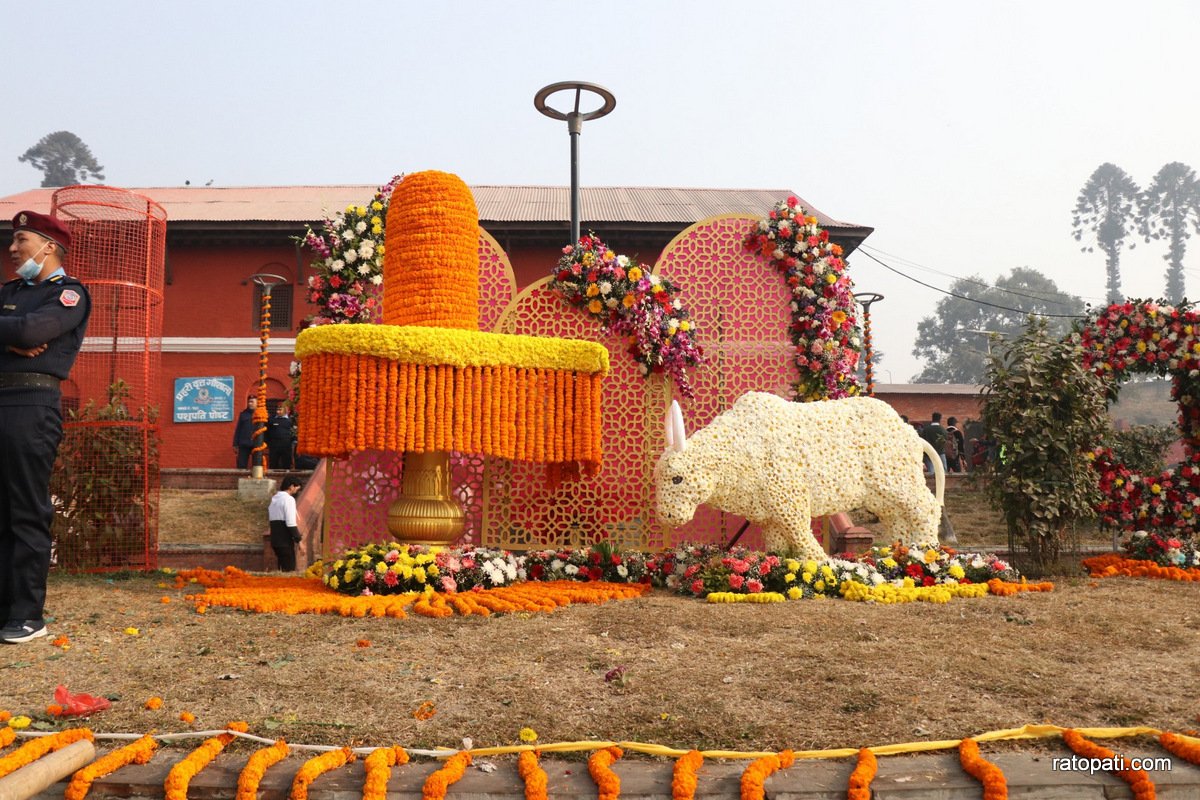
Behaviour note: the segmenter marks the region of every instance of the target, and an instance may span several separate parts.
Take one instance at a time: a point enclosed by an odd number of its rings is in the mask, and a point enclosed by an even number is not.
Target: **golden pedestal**
[[[388,512],[388,531],[395,540],[405,543],[429,545],[450,545],[461,536],[465,528],[465,514],[450,494],[449,454],[444,451],[422,453],[405,452],[400,495],[390,506]]]

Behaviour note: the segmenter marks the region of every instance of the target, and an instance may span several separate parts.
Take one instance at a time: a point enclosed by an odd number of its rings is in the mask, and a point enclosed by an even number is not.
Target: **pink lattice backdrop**
[[[621,341],[606,336],[585,317],[550,294],[541,280],[513,299],[514,282],[508,258],[493,238],[480,231],[480,329],[506,333],[599,341],[609,347],[612,371],[605,383],[604,464],[597,477],[548,489],[541,465],[452,456],[454,491],[469,519],[464,541],[514,549],[588,545],[604,539],[621,548],[655,549],[681,542],[728,542],[745,520],[701,507],[692,523],[672,532],[659,525],[654,511],[653,468],[664,447],[663,419],[671,388],[662,377],[643,379]],[[745,230],[758,220],[747,215],[704,219],[681,233],[665,249],[653,270],[681,286],[681,295],[697,324],[708,363],[694,373],[695,400],[681,400],[689,432],[704,426],[747,391],[767,391],[789,397],[794,376],[788,330],[791,318],[788,291],[780,275],[740,245]],[[366,452],[332,466],[329,482],[325,556],[386,536],[386,509],[399,493],[401,454]],[[760,547],[762,535],[752,525],[739,542]]]
[[[387,508],[399,496],[403,454],[378,451],[362,451],[345,460],[334,461],[330,464],[326,502],[326,531],[323,550],[324,558],[334,557],[346,549],[387,538]],[[492,236],[480,227],[478,248],[480,271],[479,325],[481,330],[490,330],[514,298],[515,280],[508,256]],[[451,453],[451,480],[454,495],[466,514],[466,529],[460,543],[479,543],[482,516],[484,463],[482,457]]]

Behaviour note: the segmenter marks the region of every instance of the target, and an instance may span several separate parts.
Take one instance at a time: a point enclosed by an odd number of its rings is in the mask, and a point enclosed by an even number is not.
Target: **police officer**
[[[4,620],[0,641],[16,645],[47,635],[43,616],[52,543],[50,529],[54,512],[49,493],[49,482],[62,432],[60,380],[66,379],[83,342],[91,305],[89,294],[79,281],[66,275],[61,265],[71,244],[70,232],[58,219],[31,211],[20,211],[12,220],[13,240],[8,252],[18,277],[0,286],[0,620]]]

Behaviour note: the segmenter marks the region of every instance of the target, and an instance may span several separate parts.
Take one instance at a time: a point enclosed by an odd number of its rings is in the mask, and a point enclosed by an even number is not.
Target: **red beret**
[[[70,232],[62,221],[51,216],[31,211],[21,211],[14,216],[12,222],[13,231],[24,230],[30,231],[51,240],[66,250],[70,249],[71,237]]]

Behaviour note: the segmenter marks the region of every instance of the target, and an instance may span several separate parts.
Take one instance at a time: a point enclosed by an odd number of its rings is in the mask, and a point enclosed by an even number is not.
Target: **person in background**
[[[957,427],[957,418],[952,416],[947,419],[946,438],[944,453],[947,463],[948,471],[959,473],[966,472],[966,446],[964,433]]]
[[[942,414],[936,411],[931,414],[931,421],[922,428],[919,435],[928,442],[939,455],[942,462],[943,470],[946,470],[946,458],[945,453],[946,431],[941,424]],[[933,468],[926,458],[927,473],[933,473]]]
[[[83,343],[91,308],[90,294],[80,281],[66,275],[62,265],[71,243],[71,234],[57,218],[31,211],[19,211],[12,220],[13,239],[8,251],[17,278],[0,286],[0,622],[0,642],[18,645],[47,635],[44,610],[52,547],[51,525],[55,514],[48,487],[63,431],[60,382],[67,378]]]
[[[302,487],[302,483],[299,478],[289,475],[282,480],[279,491],[273,496],[268,509],[268,517],[270,528],[270,541],[281,571],[290,572],[296,570],[296,556],[295,545],[302,540],[297,524],[296,496]]]
[[[266,436],[266,442],[269,452],[269,468],[279,470],[289,470],[293,468],[293,456],[295,441],[295,429],[289,414],[290,409],[287,402],[282,402],[277,406],[275,414],[269,419]]]
[[[233,437],[233,446],[236,456],[236,469],[249,469],[251,456],[254,443],[254,430],[253,415],[258,403],[256,395],[247,395],[247,407],[240,413],[236,422]]]

